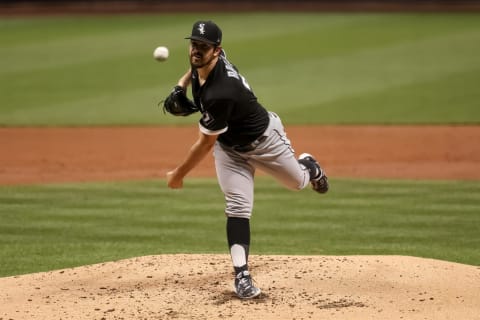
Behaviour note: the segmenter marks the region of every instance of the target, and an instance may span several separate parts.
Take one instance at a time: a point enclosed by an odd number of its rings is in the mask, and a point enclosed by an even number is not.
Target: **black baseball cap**
[[[222,38],[222,31],[214,22],[209,20],[210,21],[198,21],[194,23],[192,30],[191,36],[184,38],[188,39],[206,42],[217,46],[221,44]]]

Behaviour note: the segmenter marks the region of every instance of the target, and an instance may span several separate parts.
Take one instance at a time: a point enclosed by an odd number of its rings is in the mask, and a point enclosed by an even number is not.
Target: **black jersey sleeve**
[[[234,106],[233,101],[223,100],[216,100],[206,107],[202,113],[202,117],[199,122],[200,128],[202,132],[209,135],[220,134],[226,132],[228,129],[228,121],[232,113]]]

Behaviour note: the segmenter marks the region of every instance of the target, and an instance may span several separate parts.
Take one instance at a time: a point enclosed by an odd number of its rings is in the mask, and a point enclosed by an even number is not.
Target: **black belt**
[[[267,136],[262,135],[259,138],[252,142],[248,144],[244,145],[238,145],[232,146],[232,148],[234,151],[241,152],[249,152],[255,150],[262,142],[266,140]]]

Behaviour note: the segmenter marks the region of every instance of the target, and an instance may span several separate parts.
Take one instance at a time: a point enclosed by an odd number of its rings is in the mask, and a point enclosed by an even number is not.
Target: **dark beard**
[[[197,68],[195,69],[202,68],[208,65],[212,62],[215,57],[213,56],[207,61],[203,61],[203,55],[200,59],[199,62],[195,63],[192,62],[192,56],[190,56],[190,64],[192,68]]]

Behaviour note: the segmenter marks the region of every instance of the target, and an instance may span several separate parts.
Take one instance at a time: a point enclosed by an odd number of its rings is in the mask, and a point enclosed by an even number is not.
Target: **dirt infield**
[[[480,267],[410,257],[374,256],[325,257],[319,256],[251,256],[251,267],[258,285],[264,290],[260,298],[250,301],[241,301],[233,295],[230,257],[226,255],[164,255],[137,258],[69,269],[12,277],[0,278],[0,319],[256,319],[480,319],[479,291],[480,285]],[[183,128],[0,128],[0,185],[35,183],[99,181],[162,178],[183,157],[196,137],[198,128],[193,127]],[[318,156],[331,178],[342,177],[428,179],[480,179],[480,126],[342,126],[302,127],[290,126],[287,131],[298,153],[308,151]],[[214,176],[213,161],[211,156],[192,172],[192,176]]]
[[[0,157],[0,184],[44,183],[59,182],[125,180],[134,179],[163,178],[168,169],[172,169],[185,154],[196,137],[198,129],[193,126],[178,128],[173,127],[125,128],[0,128],[0,144],[3,148]],[[288,126],[287,131],[297,152],[308,152],[316,155],[331,177],[389,178],[418,179],[455,179],[480,180],[480,149],[477,144],[480,139],[480,126],[312,126],[308,127]],[[211,156],[192,172],[191,176],[214,176],[213,160]]]

